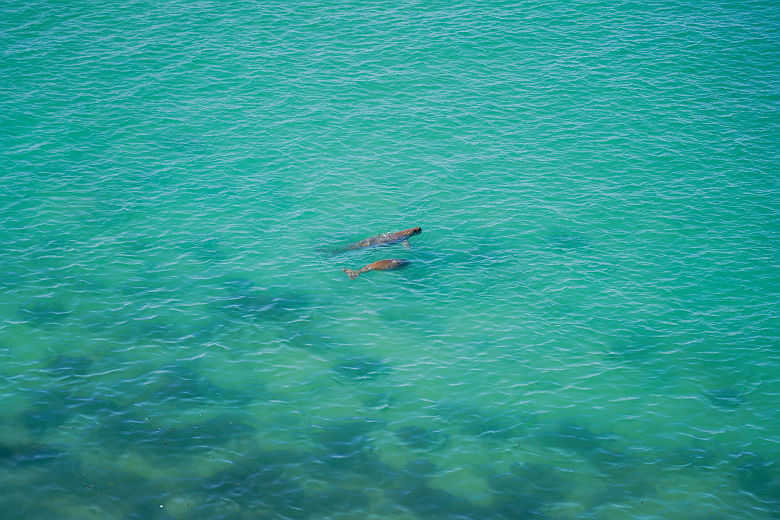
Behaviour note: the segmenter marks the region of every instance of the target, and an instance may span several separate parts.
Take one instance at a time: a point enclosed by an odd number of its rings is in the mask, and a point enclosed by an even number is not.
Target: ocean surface
[[[0,516],[4,519],[354,519],[765,520],[780,519],[780,11],[772,0],[733,1],[235,2],[197,1],[71,2],[7,0],[0,19]],[[416,226],[424,231],[402,244],[334,254],[334,249],[359,239]],[[386,258],[410,260],[406,270],[365,273],[352,282],[342,271]]]

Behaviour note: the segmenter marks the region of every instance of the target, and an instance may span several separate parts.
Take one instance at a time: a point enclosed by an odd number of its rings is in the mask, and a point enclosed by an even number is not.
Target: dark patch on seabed
[[[433,414],[446,420],[450,427],[455,426],[463,433],[485,439],[507,439],[522,435],[527,431],[529,426],[534,424],[534,419],[530,415],[517,412],[506,412],[477,407],[464,403],[445,401],[441,401],[429,406]]]
[[[32,302],[18,309],[18,317],[26,321],[35,326],[44,326],[56,324],[65,319],[71,312],[63,303],[55,300],[45,300]]]
[[[0,444],[0,467],[4,467],[9,468],[18,466],[47,464],[67,455],[63,450],[44,444],[29,443],[27,444],[16,444],[12,445]]]
[[[63,426],[74,416],[94,416],[106,407],[106,401],[98,396],[92,396],[83,384],[54,382],[32,391],[33,404],[20,412],[19,417],[20,423],[26,427],[30,435],[42,435],[55,428]]]
[[[376,422],[360,419],[342,419],[344,420],[333,421],[313,428],[310,433],[311,437],[324,448],[326,461],[333,464],[347,464],[367,453],[371,450],[369,435],[376,426]]]
[[[166,403],[172,402],[182,406],[214,402],[224,402],[239,405],[243,405],[258,397],[262,397],[264,391],[262,383],[257,383],[251,390],[228,389],[215,384],[209,379],[198,372],[195,367],[183,366],[179,364],[166,364],[155,370],[143,375],[128,383],[123,383],[119,386],[116,399],[127,405],[141,402],[150,408]]]
[[[559,252],[579,250],[589,247],[592,243],[586,236],[578,232],[558,230],[551,230],[544,239],[544,243],[551,249]]]
[[[546,465],[524,463],[513,465],[508,472],[490,477],[487,482],[497,498],[498,505],[497,510],[502,518],[524,518],[537,516],[544,517],[542,511],[547,505],[556,503],[564,500],[567,491],[571,491],[569,480],[556,468]]]
[[[187,252],[197,259],[206,262],[217,262],[227,259],[227,255],[223,252],[221,243],[217,238],[206,236],[201,237],[194,237],[180,241],[180,246]]]
[[[391,407],[395,402],[395,397],[392,391],[383,391],[369,391],[364,393],[358,394],[358,396],[364,406],[378,410],[385,410]]]
[[[649,357],[658,351],[661,341],[661,337],[648,326],[644,325],[636,325],[626,330],[620,331],[619,336],[608,348],[607,354],[617,359],[627,362],[643,360]]]
[[[734,466],[734,473],[738,484],[741,489],[760,500],[762,506],[772,513],[772,518],[780,518],[780,466],[776,460],[768,460],[754,453],[743,453],[736,460]]]
[[[69,379],[80,378],[88,375],[93,364],[93,360],[89,358],[81,356],[76,356],[60,355],[48,364],[46,371],[49,375],[58,379]]]
[[[26,427],[30,435],[35,436],[43,434],[68,422],[72,416],[79,414],[86,416],[96,413],[105,406],[105,402],[91,393],[86,377],[92,365],[92,361],[84,357],[58,356],[48,363],[39,373],[43,378],[42,384],[26,393],[33,400],[31,405],[19,412],[18,419],[21,424]]]
[[[449,436],[444,432],[423,427],[416,425],[409,425],[395,430],[394,433],[401,442],[412,449],[418,451],[433,451],[444,447],[449,440]]]
[[[333,366],[331,370],[333,374],[340,378],[355,382],[372,380],[387,374],[391,371],[390,367],[380,360],[375,358],[359,356],[353,356],[344,359]]]
[[[497,513],[475,505],[465,499],[429,485],[424,479],[410,477],[398,480],[395,486],[388,488],[384,494],[401,506],[402,510],[408,511],[420,518],[447,518],[475,520],[493,518],[502,518],[490,513]]]
[[[714,389],[706,391],[705,395],[711,404],[724,411],[734,411],[745,403],[745,399],[741,392],[732,388],[722,388],[720,389]]]

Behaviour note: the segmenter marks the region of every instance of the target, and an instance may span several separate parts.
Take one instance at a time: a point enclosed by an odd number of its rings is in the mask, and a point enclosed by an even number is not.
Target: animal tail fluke
[[[344,268],[343,267],[342,271],[347,274],[350,279],[352,280],[356,279],[359,275],[360,271]]]

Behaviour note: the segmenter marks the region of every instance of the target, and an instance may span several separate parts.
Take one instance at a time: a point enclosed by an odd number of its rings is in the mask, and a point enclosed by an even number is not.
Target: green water
[[[780,392],[778,99],[780,16],[773,2],[329,2],[93,2],[5,2],[0,20],[0,485],[0,517],[12,519],[524,519],[774,519],[780,510]],[[414,226],[424,228],[410,243],[332,255],[329,250],[366,237]],[[405,270],[365,273],[352,282],[340,271],[384,258],[411,260]]]

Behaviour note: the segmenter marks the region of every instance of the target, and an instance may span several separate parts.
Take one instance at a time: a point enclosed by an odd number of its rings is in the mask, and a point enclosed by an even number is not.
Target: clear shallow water
[[[7,4],[0,26],[1,149],[0,323],[0,507],[4,518],[468,518],[775,518],[780,509],[778,335],[777,11],[770,2],[523,4],[340,3],[331,5],[186,2],[64,5],[39,2]],[[418,224],[425,230],[411,244],[330,256],[327,248]],[[351,283],[340,270],[390,256],[413,261],[404,271],[367,273]]]

